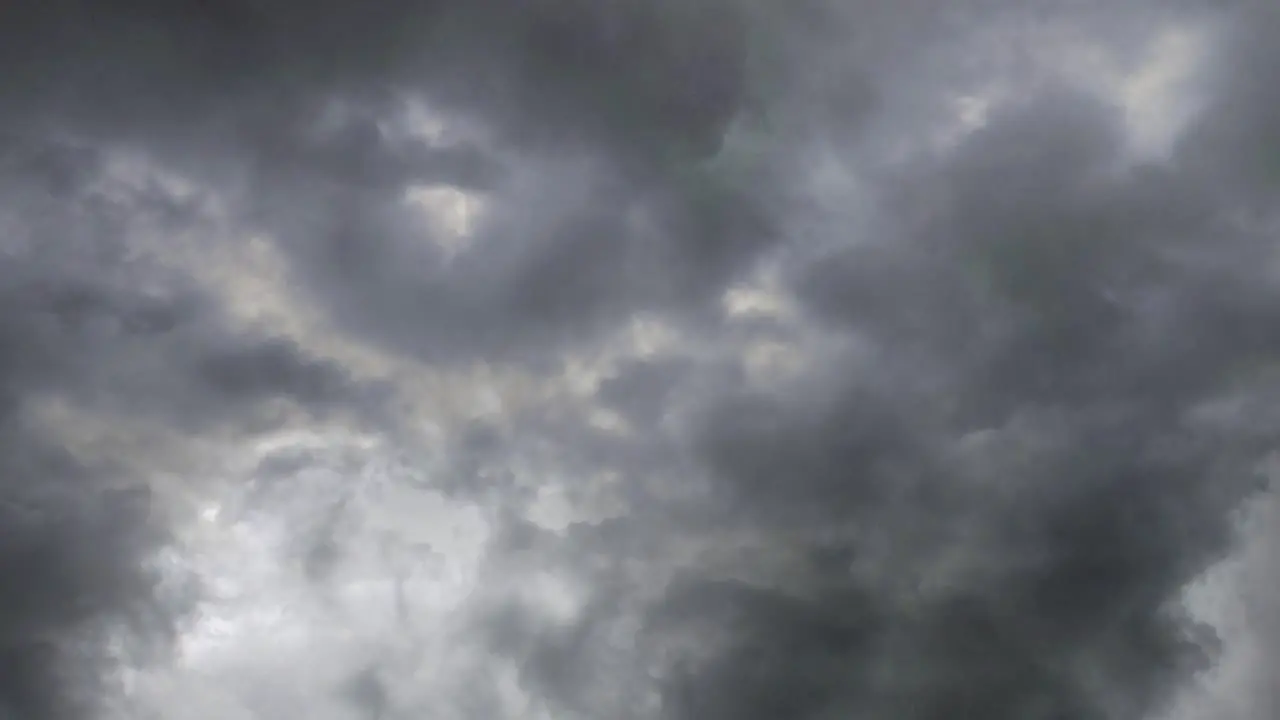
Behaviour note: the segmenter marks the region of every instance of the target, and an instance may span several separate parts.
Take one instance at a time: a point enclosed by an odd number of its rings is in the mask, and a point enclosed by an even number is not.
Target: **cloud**
[[[1003,108],[945,157],[909,168],[881,184],[885,223],[878,234],[821,255],[795,273],[796,288],[814,315],[836,332],[850,332],[880,360],[869,367],[837,365],[803,396],[734,398],[709,415],[696,442],[727,504],[726,522],[746,522],[763,534],[757,544],[798,543],[798,553],[839,557],[817,589],[716,582],[695,583],[684,591],[725,612],[731,640],[678,686],[678,717],[829,717],[857,714],[928,718],[958,713],[997,717],[1133,717],[1157,712],[1175,687],[1211,661],[1201,630],[1177,607],[1179,592],[1233,546],[1233,509],[1258,487],[1252,466],[1268,448],[1235,430],[1198,421],[1209,402],[1262,379],[1252,374],[1275,357],[1269,312],[1277,286],[1266,262],[1269,242],[1254,227],[1240,225],[1181,168],[1118,163],[1119,125],[1108,109],[1081,95],[1049,88]],[[1243,412],[1228,420],[1270,434],[1265,418]]]
[[[1275,185],[1267,167],[1277,102],[1266,75],[1277,46],[1273,14],[1260,5],[1140,4],[1122,11],[1082,4],[710,0],[342,3],[74,1],[0,10],[0,425],[0,710],[23,717],[79,720],[118,711],[180,717],[302,713],[319,718],[480,717],[788,718],[879,717],[1113,718],[1161,716],[1215,660],[1213,633],[1182,605],[1185,590],[1240,547],[1239,511],[1261,492],[1261,466],[1275,440],[1276,268],[1273,252]],[[1150,153],[1132,125],[1145,111],[1131,93],[1168,37],[1196,37],[1197,52],[1157,94],[1180,113]],[[1265,614],[1252,610],[1260,663],[1273,664]],[[1274,592],[1261,572],[1249,591],[1260,608]],[[1263,717],[1261,691],[1240,717]]]
[[[13,140],[4,152],[0,181],[10,188],[0,209],[6,222],[0,285],[0,423],[5,427],[0,500],[0,577],[0,652],[4,667],[0,707],[17,717],[84,718],[106,678],[99,671],[127,658],[109,649],[121,632],[143,644],[165,641],[183,607],[168,607],[150,559],[168,534],[144,478],[128,476],[123,447],[94,458],[79,455],[67,440],[68,427],[49,424],[41,411],[43,404],[58,400],[86,412],[100,412],[116,419],[145,418],[195,429],[246,421],[263,400],[281,396],[313,409],[337,405],[357,406],[358,386],[345,372],[280,341],[231,328],[213,298],[181,286],[183,278],[131,255],[131,243],[150,223],[187,222],[172,200],[111,180],[101,154],[78,144]]]
[[[15,121],[140,146],[153,157],[230,184],[245,201],[235,212],[289,252],[294,282],[346,326],[394,348],[435,359],[520,354],[529,346],[577,340],[639,307],[682,308],[703,304],[774,236],[754,178],[710,162],[727,153],[724,136],[748,100],[746,11],[735,3],[709,1],[694,3],[618,3],[534,2],[511,8],[496,4],[392,3],[376,12],[277,3],[227,6],[123,4],[100,19],[75,2],[29,19],[49,41],[11,74],[41,79],[13,100]],[[447,260],[404,197],[405,186],[444,183],[483,192],[494,212],[486,213],[460,257]],[[474,139],[441,147],[405,129],[406,106],[422,100],[451,127],[467,126]],[[100,21],[102,42],[76,41]],[[115,43],[130,33],[154,42]]]

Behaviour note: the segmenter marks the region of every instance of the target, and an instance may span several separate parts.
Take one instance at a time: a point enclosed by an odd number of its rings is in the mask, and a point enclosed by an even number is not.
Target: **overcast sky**
[[[17,0],[0,6],[0,720],[1272,720],[1280,710],[1280,503],[1268,494],[1280,418],[1280,6],[1266,0],[320,0]]]

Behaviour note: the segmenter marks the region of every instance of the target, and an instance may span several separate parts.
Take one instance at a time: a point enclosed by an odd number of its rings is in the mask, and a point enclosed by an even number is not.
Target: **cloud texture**
[[[1272,718],[1276,709],[1275,504],[1269,492],[1280,362],[1280,102],[1269,72],[1280,56],[1280,17],[1264,3],[1104,3],[683,0],[392,0],[371,4],[279,0],[10,3],[0,15],[0,719],[85,720],[92,718],[622,718],[684,720]]]

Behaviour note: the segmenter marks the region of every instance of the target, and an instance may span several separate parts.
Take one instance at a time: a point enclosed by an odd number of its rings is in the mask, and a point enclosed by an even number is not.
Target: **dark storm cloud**
[[[153,603],[153,579],[141,566],[142,555],[152,545],[146,503],[119,502],[120,491],[103,486],[101,479],[31,433],[22,434],[18,418],[5,418],[5,449],[0,570],[5,585],[0,599],[0,707],[7,717],[74,718],[93,705],[99,662],[105,660],[106,622],[122,622],[149,639],[165,627],[167,610]]]
[[[1267,81],[1267,68],[1274,67],[1280,51],[1275,39],[1280,30],[1280,16],[1265,3],[1244,2],[1237,11],[1238,16],[1248,17],[1247,21],[1231,23],[1224,28],[1218,52],[1211,53],[1206,83],[1210,88],[1209,108],[1180,143],[1180,151],[1187,165],[1213,183],[1224,201],[1267,213],[1277,191],[1280,144],[1279,120],[1280,102],[1275,85]]]
[[[1249,619],[1249,632],[1256,640],[1258,659],[1253,665],[1254,670],[1247,681],[1246,702],[1250,718],[1263,718],[1280,706],[1280,691],[1270,679],[1280,662],[1280,620],[1273,609],[1276,595],[1280,592],[1280,563],[1276,560],[1274,549],[1280,541],[1280,504],[1273,495],[1263,507],[1253,551],[1257,554],[1252,563],[1247,564],[1248,574],[1245,582],[1246,612]]]
[[[341,3],[72,1],[10,4],[0,14],[0,207],[5,255],[0,276],[0,709],[35,719],[84,717],[102,663],[67,646],[124,619],[148,635],[167,621],[143,561],[159,542],[135,503],[98,501],[130,482],[73,456],[34,415],[39,401],[57,398],[110,417],[145,418],[188,429],[259,428],[261,401],[285,397],[312,411],[369,411],[387,398],[291,340],[244,331],[187,276],[135,258],[133,236],[205,230],[201,208],[156,184],[100,192],[112,151],[130,151],[216,194],[236,231],[265,234],[282,251],[289,288],[352,336],[433,363],[549,358],[598,338],[640,310],[710,334],[721,293],[786,241],[804,258],[788,279],[806,324],[856,345],[876,362],[825,354],[806,377],[780,390],[744,390],[742,376],[713,370],[709,394],[693,363],[652,361],[622,367],[597,398],[629,421],[633,435],[612,434],[533,410],[465,436],[450,473],[519,507],[530,492],[510,478],[523,452],[553,454],[572,472],[620,471],[632,516],[568,529],[562,550],[534,531],[495,543],[495,565],[580,560],[602,589],[578,622],[555,628],[506,604],[484,619],[493,650],[521,660],[525,685],[562,707],[608,715],[604,686],[642,663],[612,665],[610,627],[646,580],[599,567],[661,560],[678,542],[713,545],[730,532],[790,564],[761,582],[686,574],[647,617],[654,634],[674,624],[707,653],[664,676],[667,718],[983,717],[1036,719],[1138,717],[1153,711],[1205,656],[1206,642],[1177,607],[1177,593],[1230,547],[1232,511],[1252,489],[1251,463],[1280,429],[1253,412],[1220,413],[1214,402],[1262,388],[1279,349],[1280,288],[1268,274],[1276,94],[1266,82],[1276,45],[1273,22],[1235,21],[1212,65],[1221,78],[1167,165],[1125,165],[1121,119],[1086,94],[1054,88],[1012,102],[954,150],[867,173],[870,238],[821,237],[819,258],[786,230],[811,207],[795,183],[815,145],[851,164],[867,153],[859,136],[870,116],[890,127],[900,119],[878,103],[922,72],[917,47],[1005,16],[1001,3],[822,3],[755,4],[722,0]],[[445,184],[480,193],[486,208],[455,257],[404,196],[407,189]],[[447,147],[393,128],[409,97],[470,131]],[[662,435],[663,415],[692,387],[713,396],[687,439]],[[691,465],[709,474],[714,507],[647,497],[648,479],[697,484]],[[391,716],[384,682],[368,672],[347,693],[370,717]],[[336,532],[320,527],[313,574],[322,580]]]
[[[1239,413],[1223,427],[1206,427],[1200,419],[1207,403],[1244,387],[1266,388],[1265,369],[1280,359],[1276,318],[1280,288],[1269,268],[1273,232],[1242,223],[1185,154],[1166,167],[1122,164],[1119,119],[1084,95],[1050,90],[1012,104],[945,158],[901,171],[875,191],[885,212],[876,234],[806,268],[796,280],[801,299],[830,329],[862,339],[882,361],[868,374],[849,368],[805,399],[764,397],[735,400],[708,415],[697,445],[731,510],[726,516],[811,556],[825,582],[816,588],[693,582],[671,597],[698,617],[726,614],[728,646],[669,689],[673,718],[844,717],[1140,718],[1163,708],[1174,689],[1211,658],[1212,644],[1179,607],[1179,592],[1232,547],[1234,509],[1259,486],[1253,465],[1277,438],[1265,415]],[[1243,111],[1233,83],[1191,136],[1220,126],[1263,128],[1272,104],[1251,94]],[[1245,167],[1251,190],[1261,176]]]
[[[241,331],[219,299],[192,278],[147,254],[158,244],[161,254],[171,234],[211,232],[217,220],[203,213],[196,203],[151,178],[140,182],[112,176],[107,167],[110,153],[86,142],[11,135],[0,151],[0,181],[7,191],[3,204],[5,261],[0,273],[7,312],[4,328],[15,335],[10,352],[33,358],[26,362],[28,389],[35,390],[43,373],[55,374],[47,389],[67,389],[67,381],[94,382],[137,375],[129,366],[160,348],[169,360],[181,358],[174,369],[157,362],[155,375],[184,374],[203,390],[238,400],[274,395],[294,397],[305,404],[342,403],[358,392],[342,367],[308,354],[290,340]]]
[[[468,247],[451,260],[423,240],[432,232],[400,197],[334,197],[323,210],[296,218],[279,218],[286,245],[298,260],[294,268],[310,296],[330,308],[341,324],[373,340],[430,360],[457,361],[476,357],[511,358],[533,349],[589,339],[640,308],[660,311],[707,310],[725,284],[749,268],[754,253],[770,244],[772,230],[749,193],[731,186],[713,170],[695,170],[672,180],[669,188],[638,188],[596,164],[584,169],[535,159],[533,173],[496,189]]]
[[[597,396],[603,404],[616,410],[630,421],[647,430],[654,428],[662,421],[664,412],[670,407],[673,397],[680,389],[681,381],[689,375],[693,363],[687,360],[671,359],[648,359],[627,362],[622,365],[614,376],[601,383]]]
[[[523,348],[581,339],[641,307],[672,311],[703,307],[776,238],[764,189],[768,173],[724,166],[724,135],[751,100],[748,71],[752,52],[769,51],[766,27],[741,3],[539,1],[530,3],[381,2],[377,9],[293,3],[62,3],[43,11],[22,12],[9,26],[10,122],[26,128],[45,127],[145,148],[149,155],[197,176],[232,182],[247,199],[235,212],[279,241],[291,260],[290,275],[309,300],[329,308],[343,327],[397,349],[434,359],[521,354]],[[468,250],[447,263],[418,212],[403,202],[405,188],[442,183],[491,191],[491,216],[482,219]],[[390,137],[375,124],[401,110],[404,97],[423,98],[431,109],[490,138],[486,143],[439,148],[420,140]],[[332,127],[317,119],[337,104],[358,109]]]

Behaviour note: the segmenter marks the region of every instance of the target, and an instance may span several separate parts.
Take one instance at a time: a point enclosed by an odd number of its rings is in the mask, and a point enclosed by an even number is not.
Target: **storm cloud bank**
[[[1280,17],[1264,3],[1099,3],[684,0],[390,0],[372,4],[231,0],[8,3],[0,15],[0,718],[662,718],[668,720],[1271,718],[1276,710],[1275,509],[1268,490],[1280,395],[1280,96],[1270,75],[1280,59]],[[1194,588],[1245,597],[1231,622],[1187,606]]]

